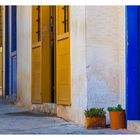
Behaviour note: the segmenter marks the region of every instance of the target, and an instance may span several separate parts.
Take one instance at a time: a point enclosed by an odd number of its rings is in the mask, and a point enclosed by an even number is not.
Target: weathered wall
[[[30,107],[31,103],[31,46],[32,40],[31,29],[31,17],[32,19],[31,7],[29,6],[18,6],[17,9],[17,96],[18,104],[19,104],[25,107]]]
[[[87,77],[88,81],[87,86],[87,92],[88,98],[87,96],[88,107],[103,107],[107,108],[109,106],[116,105],[120,102],[125,108],[125,33],[125,22],[124,24],[125,16],[124,7],[122,6],[86,6],[86,61]],[[107,123],[108,121],[108,113],[107,115]]]
[[[82,125],[84,125],[84,116],[83,112],[86,107],[87,103],[87,84],[86,74],[85,47],[85,7],[83,6],[71,6],[70,9],[70,20],[71,18],[70,25],[70,37],[71,55],[71,106],[64,106],[58,105],[57,108],[57,112],[58,116],[61,116],[65,118],[66,119],[74,121]]]

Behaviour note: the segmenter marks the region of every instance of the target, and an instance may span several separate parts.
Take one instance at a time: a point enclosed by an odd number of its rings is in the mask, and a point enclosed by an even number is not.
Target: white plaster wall
[[[32,17],[31,6],[17,6],[17,96],[18,104],[23,106],[26,107],[30,107],[31,105],[31,45],[32,41],[31,28],[32,30],[31,25]]]
[[[85,45],[85,21],[85,6],[71,6],[70,9],[70,36],[71,56],[71,106],[64,106],[58,105],[57,108],[57,115],[63,117],[68,120],[71,120],[78,123],[79,124],[84,125],[85,123],[84,116],[84,112],[83,112],[86,107],[87,103],[87,92],[86,65],[86,59],[85,52],[86,54]]]
[[[88,80],[87,87],[87,92],[88,98],[87,96],[88,107],[102,107],[106,108],[109,106],[116,105],[120,102],[125,108],[125,22],[124,24],[125,16],[124,7],[122,6],[86,6],[86,58],[87,80]],[[109,117],[107,112],[107,122],[109,122]]]

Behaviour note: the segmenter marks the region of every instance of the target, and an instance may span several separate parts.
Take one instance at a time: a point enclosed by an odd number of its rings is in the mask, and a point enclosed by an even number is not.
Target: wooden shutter
[[[32,102],[35,103],[50,102],[51,100],[51,72],[50,53],[51,53],[50,49],[49,32],[50,28],[49,21],[49,6],[33,6],[32,9]]]
[[[57,104],[70,105],[71,101],[70,92],[70,56],[70,41],[69,24],[69,19],[70,21],[69,14],[69,7],[67,6],[56,6],[56,100]]]
[[[42,102],[42,98],[41,91],[42,91],[41,86],[41,81],[42,77],[41,79],[42,63],[42,49],[41,32],[41,26],[42,18],[41,7],[39,6],[33,6],[32,9],[32,102],[35,103],[40,103]]]

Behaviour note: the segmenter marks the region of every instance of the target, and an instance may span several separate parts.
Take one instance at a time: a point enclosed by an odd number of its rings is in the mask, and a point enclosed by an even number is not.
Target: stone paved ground
[[[82,127],[75,124],[76,123],[66,121],[61,118],[55,117],[46,116],[46,115],[40,113],[34,114],[34,112],[30,112],[26,110],[15,106],[16,105],[9,104],[4,100],[0,98],[0,134],[136,134],[135,132],[131,132],[126,130],[122,130],[114,131],[110,129],[104,129],[92,130],[88,130]],[[25,112],[23,113],[17,113],[19,112]]]

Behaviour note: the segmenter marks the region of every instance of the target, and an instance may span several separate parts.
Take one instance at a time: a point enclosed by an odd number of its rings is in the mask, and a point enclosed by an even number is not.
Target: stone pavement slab
[[[121,130],[116,130],[106,129],[88,130],[72,122],[66,121],[64,119],[56,117],[57,116],[50,116],[40,113],[35,113],[22,108],[16,107],[15,105],[7,103],[5,100],[1,99],[0,100],[0,134],[118,134],[136,134],[136,132],[132,132],[125,129]]]

